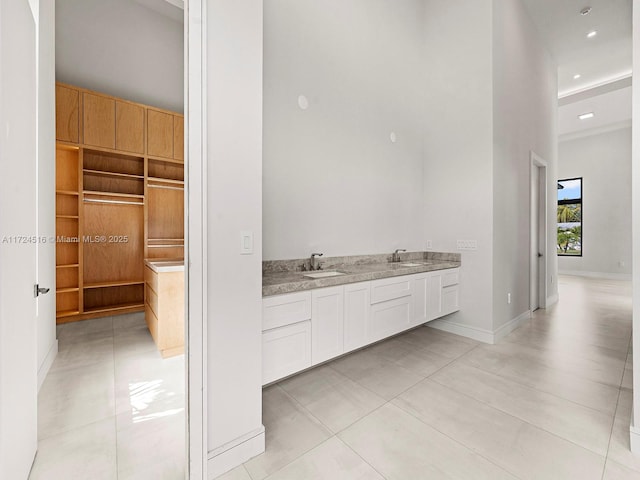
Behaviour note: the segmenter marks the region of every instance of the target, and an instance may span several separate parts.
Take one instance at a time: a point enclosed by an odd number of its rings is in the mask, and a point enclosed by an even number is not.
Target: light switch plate
[[[243,255],[253,254],[253,231],[240,231],[240,254]]]

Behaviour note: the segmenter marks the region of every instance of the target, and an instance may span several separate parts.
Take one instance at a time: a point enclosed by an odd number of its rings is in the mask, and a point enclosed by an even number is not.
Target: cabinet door
[[[173,120],[173,130],[174,142],[173,149],[174,151],[173,158],[177,160],[184,160],[184,116],[174,115]]]
[[[439,317],[442,315],[442,276],[440,272],[430,272],[427,276],[426,294],[427,316],[427,320],[429,321]]]
[[[115,147],[115,99],[96,95],[88,93],[84,93],[83,98],[83,118],[84,144],[114,149]]]
[[[58,85],[56,85],[56,139],[60,141],[79,143],[79,108],[80,94],[78,90],[73,89]]]
[[[343,322],[344,316],[344,295],[343,297],[344,286],[325,288],[312,291],[312,364],[317,364],[323,362],[341,354],[344,352],[343,333],[344,326]]]
[[[400,276],[375,280],[371,281],[371,299],[372,303],[376,303],[402,297],[412,295],[412,283],[410,278],[405,275]]]
[[[116,149],[140,154],[144,154],[144,107],[120,101],[116,101]]]
[[[428,321],[428,296],[427,292],[428,288],[428,274],[420,274],[413,276],[414,285],[413,286],[413,325],[416,326],[424,323]]]
[[[270,383],[311,366],[311,321],[306,321],[265,331],[262,335],[262,357],[263,385]]]
[[[311,319],[311,291],[303,291],[288,294],[271,296],[263,298],[262,305],[262,331]]]
[[[441,316],[447,315],[455,312],[459,310],[459,285],[452,285],[442,288],[442,309]]]
[[[166,158],[173,158],[173,145],[174,141],[173,124],[173,115],[151,109],[147,109],[147,155]]]
[[[371,305],[371,314],[368,328],[369,342],[374,342],[395,334],[412,327],[412,298],[407,296],[392,300]]]
[[[367,326],[370,314],[371,307],[370,302],[370,282],[348,284],[344,286],[344,353],[362,347],[368,343],[367,338]]]

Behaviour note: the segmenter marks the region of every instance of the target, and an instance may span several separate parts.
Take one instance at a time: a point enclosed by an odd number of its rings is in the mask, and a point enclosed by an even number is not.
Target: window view
[[[582,256],[582,178],[572,178],[558,181],[557,234],[557,254],[564,256]]]

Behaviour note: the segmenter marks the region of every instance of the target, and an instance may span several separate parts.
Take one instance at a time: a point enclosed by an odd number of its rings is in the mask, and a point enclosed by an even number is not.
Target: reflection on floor
[[[640,479],[640,459],[629,452],[629,427],[632,401],[631,380],[631,283],[566,277],[560,279],[561,302],[548,310],[536,312],[532,320],[496,345],[486,345],[424,326],[267,388],[263,394],[267,452],[219,478],[223,480],[250,480],[459,479],[463,480],[498,479],[590,480]]]
[[[164,360],[160,356],[147,329],[142,312],[73,323],[58,326],[59,353],[39,393],[38,410],[38,453],[30,476],[31,480],[145,479],[184,480],[185,462],[185,388],[184,355]]]

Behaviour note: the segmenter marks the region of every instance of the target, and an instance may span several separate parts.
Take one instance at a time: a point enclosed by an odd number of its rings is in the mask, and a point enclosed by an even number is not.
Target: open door
[[[38,3],[25,0],[0,0],[0,166],[1,170],[0,179],[0,478],[22,480],[28,477],[37,447],[37,399],[36,300],[34,293],[36,274],[37,229],[36,176],[37,172],[36,127],[37,119],[36,98],[36,13],[30,8]]]

